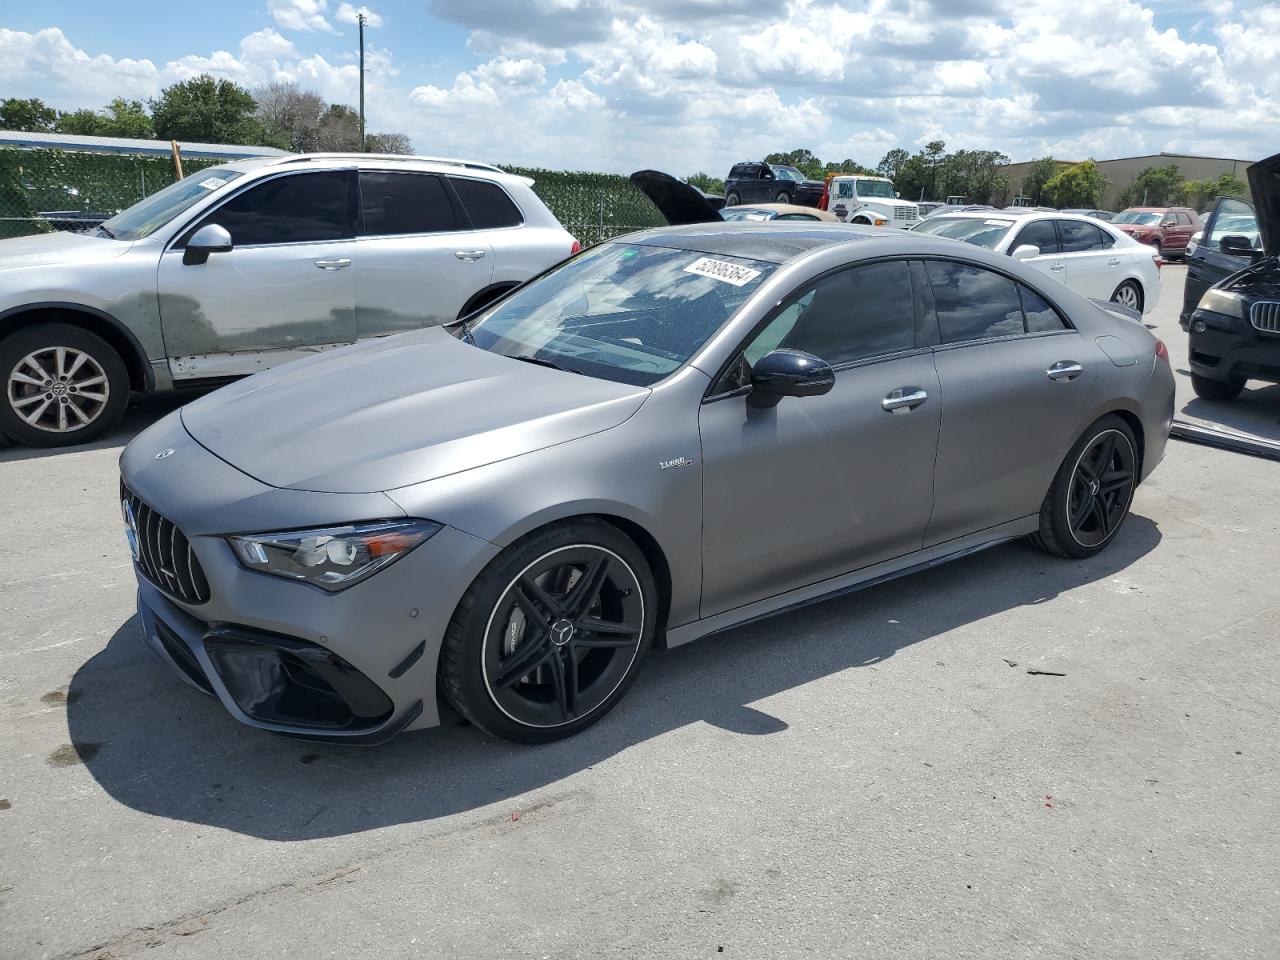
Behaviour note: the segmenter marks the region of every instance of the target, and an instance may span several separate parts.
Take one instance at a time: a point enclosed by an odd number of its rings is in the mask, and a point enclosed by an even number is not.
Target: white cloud
[[[335,19],[340,22],[357,26],[359,14],[363,14],[366,21],[366,26],[376,28],[383,26],[384,18],[366,6],[355,7],[351,4],[345,2],[340,4],[335,14]]]
[[[267,0],[268,9],[276,23],[283,28],[298,31],[312,31],[337,32],[325,16],[327,0]]]

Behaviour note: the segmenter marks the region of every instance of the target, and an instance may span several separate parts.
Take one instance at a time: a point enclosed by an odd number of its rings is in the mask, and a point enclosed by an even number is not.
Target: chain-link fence
[[[33,150],[0,148],[0,237],[13,237],[56,230],[89,228],[177,179],[170,157],[108,154],[43,149]],[[183,157],[185,174],[216,164],[214,160]]]
[[[89,228],[175,180],[175,170],[170,157],[104,154],[56,150],[33,150],[0,148],[0,238],[57,230]],[[535,191],[567,229],[586,246],[632,231],[665,223],[654,205],[622,175],[542,170],[509,167],[508,171],[535,179]],[[210,166],[219,161],[183,157],[185,174]]]

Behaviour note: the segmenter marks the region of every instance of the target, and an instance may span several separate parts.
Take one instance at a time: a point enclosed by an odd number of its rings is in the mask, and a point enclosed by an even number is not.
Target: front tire
[[[0,402],[0,432],[14,441],[31,447],[59,447],[88,442],[99,438],[118,421],[128,402],[130,383],[125,365],[114,349],[97,335],[67,323],[48,323],[21,329],[0,341],[0,375],[5,386]]]
[[[1138,477],[1138,453],[1133,432],[1120,416],[1108,415],[1095,422],[1072,447],[1055,477],[1041,507],[1038,532],[1031,537],[1032,542],[1046,552],[1065,558],[1085,558],[1095,555],[1109,544],[1128,514]]]
[[[1233,381],[1226,382],[1215,380],[1192,373],[1191,378],[1192,388],[1197,396],[1204,400],[1228,402],[1236,399],[1241,393],[1245,385],[1243,382]]]
[[[775,202],[781,204],[792,204],[791,194],[786,191],[779,191],[775,198]]]
[[[439,671],[443,692],[458,712],[487,733],[517,743],[543,743],[574,735],[602,718],[620,701],[634,679],[654,637],[658,607],[653,575],[643,554],[631,539],[606,521],[584,518],[552,524],[513,543],[488,565],[464,595],[446,632]]]
[[[740,195],[736,192],[731,191],[726,195],[725,202],[725,206],[736,206],[740,204],[741,200]]]

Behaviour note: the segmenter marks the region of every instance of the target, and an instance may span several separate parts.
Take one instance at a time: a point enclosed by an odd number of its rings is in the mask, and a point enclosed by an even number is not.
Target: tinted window
[[[1057,223],[1064,253],[1089,251],[1103,248],[1103,239],[1102,232],[1094,225],[1081,221],[1058,220]]]
[[[1010,252],[1024,245],[1032,245],[1037,246],[1042,254],[1051,254],[1060,252],[1060,246],[1053,221],[1049,220],[1038,220],[1023,227],[1009,248]]]
[[[287,175],[260,184],[231,199],[205,217],[200,224],[216,223],[228,230],[235,246],[323,241],[354,237],[355,208],[352,173],[333,171]]]
[[[739,178],[745,175],[745,165],[735,165],[731,170],[729,174],[729,178]]]
[[[805,351],[835,365],[910,349],[915,346],[913,295],[909,267],[905,260],[852,268],[825,277],[793,299],[745,351],[748,362],[753,363],[772,350],[781,347]]]
[[[1191,217],[1186,213],[1177,211],[1176,216],[1181,225],[1191,225],[1193,221]]]
[[[1068,328],[1058,313],[1039,295],[1027,287],[1019,285],[1026,322],[1026,328],[1029,333],[1050,332]]]
[[[1022,309],[1016,285],[1012,280],[979,267],[946,261],[926,261],[927,271],[934,297],[942,343],[952,343],[1021,334],[1024,330]]]
[[[406,173],[362,172],[360,176],[361,202],[364,220],[363,232],[367,235],[411,234],[457,230],[453,207],[440,177]]]
[[[819,219],[818,217],[806,214],[798,214],[793,213],[778,215],[775,219],[782,221],[815,221]]]
[[[1222,236],[1233,235],[1245,237],[1254,248],[1260,248],[1260,237],[1254,210],[1250,205],[1242,201],[1231,199],[1219,200],[1216,210],[1216,216],[1212,219],[1211,228],[1202,240],[1203,245],[1211,249],[1219,249]]]
[[[450,178],[452,184],[469,216],[475,229],[484,229],[517,226],[524,222],[520,211],[504,190],[495,184],[478,180]]]

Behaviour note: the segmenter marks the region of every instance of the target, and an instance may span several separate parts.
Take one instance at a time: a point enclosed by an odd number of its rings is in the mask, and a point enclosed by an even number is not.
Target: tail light
[[[1163,341],[1159,339],[1156,339],[1155,348],[1155,353],[1157,357],[1166,361],[1169,362],[1169,353],[1167,347]]]
[[[1164,261],[1162,257],[1159,253],[1153,253],[1152,256],[1153,261],[1158,271],[1162,268]]]
[[[577,254],[581,252],[583,248],[581,243],[576,239],[574,239],[571,248],[570,255],[572,256]]]

